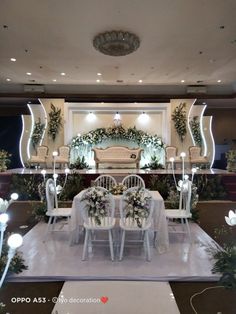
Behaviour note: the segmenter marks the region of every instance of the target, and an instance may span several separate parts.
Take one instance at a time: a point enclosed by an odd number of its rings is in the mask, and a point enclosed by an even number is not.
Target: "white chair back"
[[[46,196],[47,208],[50,212],[51,211],[56,208],[58,208],[58,203],[56,189],[56,185],[54,180],[50,178],[46,182]]]
[[[38,157],[44,159],[45,159],[48,153],[48,149],[49,150],[47,146],[45,146],[41,145],[43,146],[38,146],[36,150],[37,154]]]
[[[176,158],[177,156],[177,148],[174,146],[167,146],[165,149],[165,153],[166,161],[169,162],[169,159],[172,158]]]
[[[64,159],[68,159],[69,161],[70,149],[68,146],[62,146],[58,148],[59,152],[59,156],[57,156]]]
[[[145,188],[145,183],[144,181],[140,176],[136,175],[129,175],[127,176],[123,179],[122,184],[126,186],[127,188],[128,189],[134,187],[138,187],[146,189]]]
[[[150,225],[153,214],[153,210],[154,202],[152,196],[148,190],[144,188],[132,187],[124,192],[121,198],[120,205],[120,217],[122,225],[127,227],[130,229],[140,229],[138,230],[144,229]],[[142,217],[140,213],[140,218],[135,218],[135,214],[134,211],[139,209],[144,212]],[[136,200],[139,198],[141,202],[133,201],[134,196]],[[130,195],[133,194],[133,196]]]
[[[94,182],[96,187],[102,187],[108,190],[110,190],[113,186],[117,185],[117,183],[114,177],[113,177],[109,175],[102,175],[98,177],[97,177]]]
[[[84,223],[88,226],[93,227],[93,229],[112,226],[114,218],[115,206],[115,201],[113,195],[106,189],[102,187],[92,187],[85,190],[82,195],[80,202],[80,207],[81,213]],[[95,211],[98,216],[94,215]]]

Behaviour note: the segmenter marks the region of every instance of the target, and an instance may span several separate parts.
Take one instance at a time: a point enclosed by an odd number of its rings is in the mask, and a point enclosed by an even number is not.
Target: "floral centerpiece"
[[[96,187],[92,187],[85,192],[81,200],[85,202],[85,207],[88,212],[88,217],[93,219],[97,225],[101,225],[101,222],[103,218],[107,217],[108,213],[108,206],[109,204],[108,193],[107,191],[103,191],[100,189]]]
[[[127,190],[127,187],[124,185],[120,183],[117,183],[119,184],[113,186],[110,190],[110,192],[114,195],[119,195],[123,194],[123,192]]]
[[[125,206],[126,218],[132,218],[130,219],[134,221],[132,222],[136,222],[139,228],[143,228],[142,227],[144,220],[144,219],[148,218],[150,211],[150,205],[151,197],[145,195],[145,190],[141,188],[139,188],[139,189],[128,192],[127,193],[124,199],[124,200],[127,205]]]

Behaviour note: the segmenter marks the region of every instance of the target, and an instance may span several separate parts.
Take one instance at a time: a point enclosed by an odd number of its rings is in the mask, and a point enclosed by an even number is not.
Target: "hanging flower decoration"
[[[182,143],[187,133],[187,123],[186,112],[185,107],[186,109],[186,104],[184,103],[180,103],[180,105],[176,107],[173,113],[172,114],[172,121],[174,122],[174,126],[179,137]]]
[[[79,148],[79,146],[90,144],[91,146],[96,145],[102,142],[107,139],[111,139],[113,140],[118,139],[122,139],[134,142],[138,144],[138,145],[142,147],[150,146],[155,149],[162,148],[164,147],[164,143],[160,137],[156,135],[151,135],[141,130],[137,130],[136,127],[132,127],[128,128],[128,129],[122,126],[103,128],[98,128],[80,136],[75,137],[72,139],[71,146],[73,148]]]
[[[43,133],[45,128],[45,124],[41,123],[41,119],[39,117],[37,122],[35,122],[35,123],[33,132],[31,138],[32,144],[35,149],[36,147],[40,142],[40,141],[42,138]]]
[[[151,197],[145,195],[145,191],[142,187],[138,189],[133,191],[127,192],[127,193],[124,199],[127,205],[125,206],[126,218],[130,218],[132,222],[136,222],[138,227],[142,229],[143,222],[145,221],[143,220],[148,218],[150,210],[150,207]]]
[[[49,116],[48,133],[49,137],[51,137],[53,141],[55,141],[57,134],[58,136],[59,131],[62,126],[62,122],[61,109],[57,108],[51,103],[51,111],[49,112]]]
[[[109,205],[108,191],[102,191],[99,189],[95,187],[89,189],[84,193],[82,199],[81,197],[81,201],[85,202],[85,207],[88,212],[88,217],[92,219],[97,225],[101,225],[102,221],[102,219],[106,217],[108,213],[108,209],[107,209]]]
[[[202,144],[202,138],[200,130],[200,121],[198,120],[199,118],[198,116],[194,116],[190,122],[190,126],[195,143],[199,146],[203,145]]]

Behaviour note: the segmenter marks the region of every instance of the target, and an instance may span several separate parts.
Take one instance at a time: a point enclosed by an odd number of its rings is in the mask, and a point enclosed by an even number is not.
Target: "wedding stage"
[[[48,239],[45,242],[46,223],[39,223],[24,236],[24,242],[21,248],[28,269],[17,275],[9,276],[9,281],[26,281],[93,280],[126,280],[161,281],[217,281],[219,277],[211,273],[213,262],[206,250],[214,242],[197,224],[191,223],[191,228],[193,243],[190,244],[187,236],[183,234],[175,234],[170,233],[170,246],[167,252],[160,254],[155,247],[151,247],[151,262],[145,261],[144,251],[142,246],[125,246],[124,257],[122,261],[118,261],[118,244],[115,245],[115,262],[110,261],[109,244],[104,244],[94,245],[86,261],[81,261],[83,245],[83,240],[77,245],[70,246],[68,241],[69,237],[68,232],[55,232],[48,235]],[[150,237],[154,235],[151,232]]]

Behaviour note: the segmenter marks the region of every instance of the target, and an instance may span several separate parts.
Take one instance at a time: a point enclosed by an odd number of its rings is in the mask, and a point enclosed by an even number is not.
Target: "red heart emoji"
[[[103,304],[107,303],[108,299],[108,297],[106,296],[102,296],[100,299],[102,303],[105,303]]]

